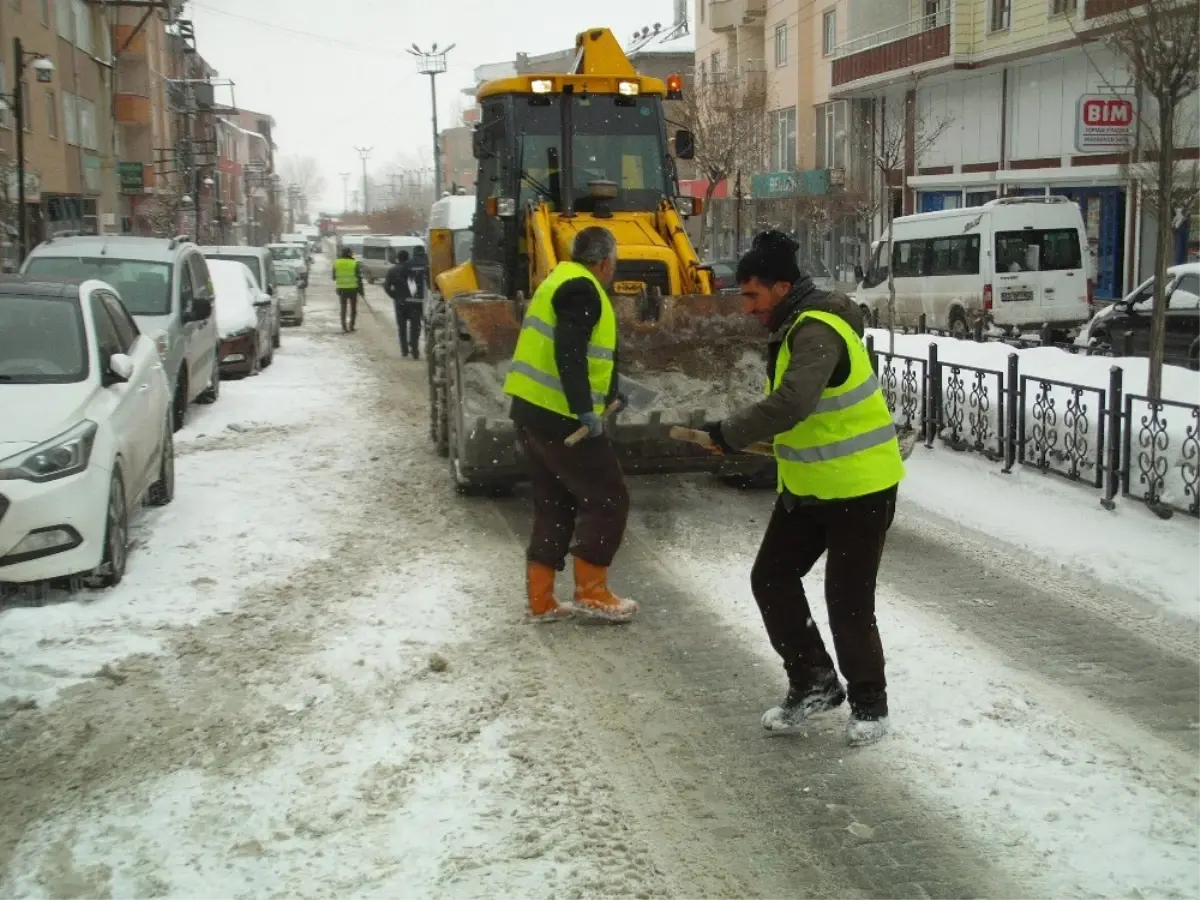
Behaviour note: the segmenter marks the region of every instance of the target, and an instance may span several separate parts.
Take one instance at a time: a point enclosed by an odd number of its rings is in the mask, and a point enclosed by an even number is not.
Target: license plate
[[[1019,290],[1017,291],[1001,292],[1001,302],[1031,302],[1033,298],[1033,291]]]
[[[630,295],[639,295],[645,290],[645,283],[638,281],[620,281],[613,284],[613,292],[617,294]]]

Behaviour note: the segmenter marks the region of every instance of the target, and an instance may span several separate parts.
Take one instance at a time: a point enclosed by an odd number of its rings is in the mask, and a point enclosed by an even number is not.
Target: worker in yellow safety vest
[[[339,300],[342,332],[354,331],[356,326],[357,299],[364,294],[363,279],[359,262],[354,259],[352,249],[345,247],[333,264],[333,276]]]
[[[871,744],[888,732],[888,713],[884,655],[875,615],[876,578],[904,470],[895,426],[863,340],[864,324],[858,307],[842,293],[819,291],[797,265],[797,244],[781,232],[763,232],[750,249],[739,261],[736,276],[749,313],[762,319],[770,331],[765,399],[705,428],[719,452],[732,452],[761,440],[773,440],[779,496],[751,573],[751,587],[773,646],[782,658],[790,685],[785,701],[764,714],[762,725],[770,731],[789,731],[805,724],[810,717],[850,702],[848,738],[852,745]],[[813,619],[801,580],[824,553],[827,615],[844,689]]]
[[[638,605],[615,595],[607,586],[607,572],[623,538],[629,506],[629,495],[617,456],[605,428],[605,411],[615,401],[619,407],[624,401],[617,389],[618,332],[615,313],[607,291],[615,273],[617,247],[613,234],[603,227],[582,228],[575,237],[570,261],[559,263],[536,290],[528,306],[503,389],[512,398],[511,415],[529,467],[534,508],[533,530],[527,552],[527,589],[529,612],[534,621],[550,621],[577,613],[611,622],[624,622],[633,617]],[[568,552],[574,557],[574,602],[560,606],[553,595],[556,572],[563,569]],[[571,446],[566,437],[586,427],[588,437]]]

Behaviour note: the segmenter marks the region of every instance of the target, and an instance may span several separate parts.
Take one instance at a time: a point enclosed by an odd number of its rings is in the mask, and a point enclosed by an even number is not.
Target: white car
[[[116,586],[126,571],[130,511],[143,501],[160,506],[172,501],[175,486],[171,390],[155,342],[142,334],[110,285],[95,279],[69,285],[24,279],[0,283],[0,583],[27,583],[83,574],[93,586]]]
[[[304,318],[304,308],[306,304],[306,288],[300,285],[294,271],[289,267],[277,266],[274,271],[274,275],[276,282],[276,296],[279,307],[281,321],[299,326],[303,324]]]

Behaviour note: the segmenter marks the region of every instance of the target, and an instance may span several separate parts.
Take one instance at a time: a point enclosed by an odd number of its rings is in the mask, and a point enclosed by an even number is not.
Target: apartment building
[[[20,37],[27,53],[42,55],[52,60],[55,70],[49,83],[38,82],[27,70],[24,104],[27,224],[30,245],[54,233],[117,231],[118,224],[113,115],[113,53],[109,9],[80,0],[8,0],[0,8],[0,89],[12,105],[13,39]],[[7,208],[16,202],[14,110],[8,109],[0,117],[0,151],[4,152]],[[4,234],[8,262],[15,261],[10,234]],[[6,232],[14,226],[6,221]]]
[[[853,134],[856,117],[867,129],[867,145],[877,147],[891,134],[902,131],[905,150],[900,168],[890,176],[896,211],[913,212],[977,205],[999,196],[1058,194],[1078,201],[1087,227],[1097,298],[1120,297],[1145,274],[1154,257],[1152,219],[1142,214],[1124,162],[1136,125],[1131,109],[1144,102],[1127,70],[1095,37],[1099,0],[841,0],[829,6],[833,47],[828,57],[828,96]],[[1195,160],[1198,155],[1197,131],[1185,127],[1176,155]],[[1113,112],[1105,127],[1094,127],[1088,109]]]

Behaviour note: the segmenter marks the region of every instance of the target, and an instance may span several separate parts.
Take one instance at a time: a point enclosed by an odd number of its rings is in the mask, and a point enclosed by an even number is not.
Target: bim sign
[[[1075,146],[1077,152],[1122,152],[1131,145],[1134,126],[1134,105],[1131,99],[1110,95],[1084,95],[1077,102]]]

